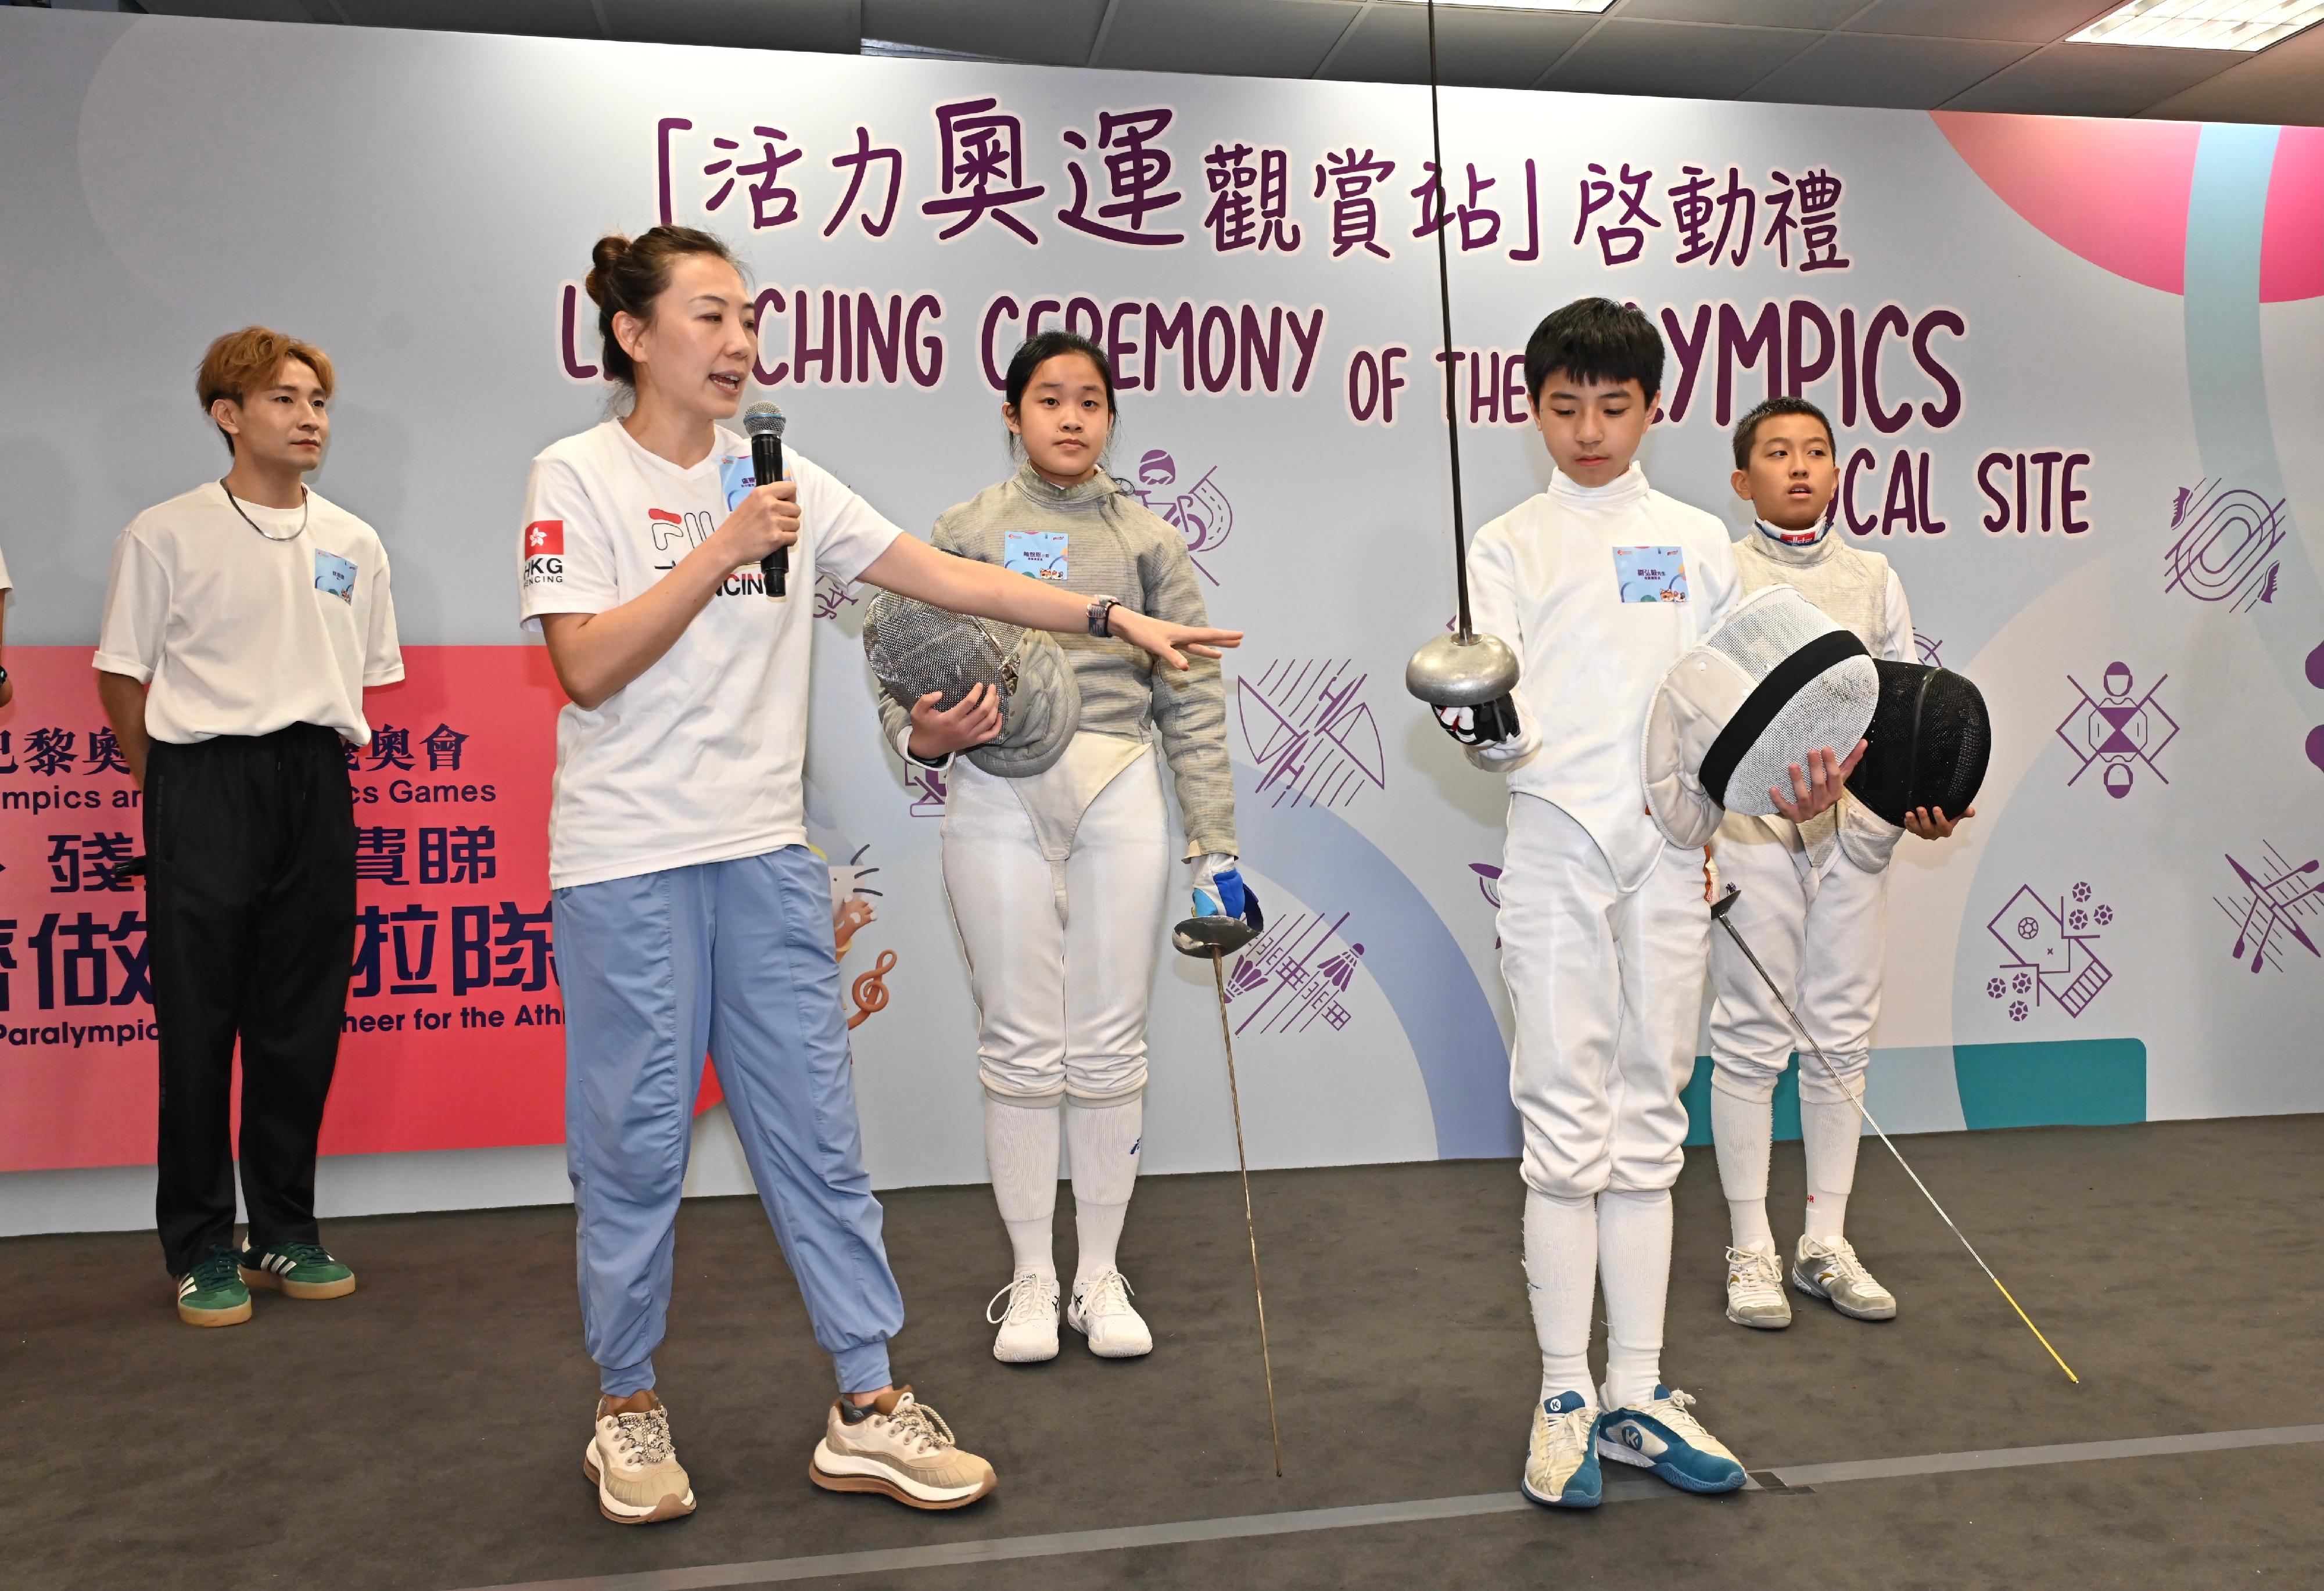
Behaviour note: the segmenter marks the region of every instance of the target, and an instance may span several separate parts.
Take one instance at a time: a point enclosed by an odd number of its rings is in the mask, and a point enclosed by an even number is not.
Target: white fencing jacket
[[[1590,832],[1625,892],[1643,884],[1666,843],[1645,811],[1641,740],[1649,697],[1670,664],[1715,626],[1738,598],[1739,576],[1728,530],[1717,518],[1653,491],[1635,463],[1625,474],[1606,487],[1582,487],[1559,473],[1548,488],[1482,528],[1468,555],[1472,605],[1478,629],[1504,639],[1519,656],[1522,671],[1517,696],[1527,742],[1538,738],[1538,749],[1510,761],[1474,757],[1480,767],[1505,768],[1510,790],[1551,801]]]

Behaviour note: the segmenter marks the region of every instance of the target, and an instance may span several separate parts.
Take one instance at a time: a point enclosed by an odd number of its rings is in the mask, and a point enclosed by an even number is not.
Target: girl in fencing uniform
[[[1069,1145],[1080,1253],[1064,1317],[1102,1357],[1146,1355],[1153,1341],[1117,1263],[1117,1247],[1138,1167],[1148,1062],[1145,1026],[1173,860],[1155,742],[1175,777],[1199,911],[1242,911],[1220,669],[1198,661],[1184,674],[1160,670],[1111,632],[1111,598],[1168,622],[1208,624],[1199,582],[1178,530],[1144,507],[1101,466],[1115,411],[1111,375],[1102,351],[1081,336],[1052,331],[1024,343],[1009,365],[1003,416],[1024,462],[1014,474],[940,516],[931,537],[936,547],[1096,593],[1085,637],[1061,637],[1079,694],[1079,731],[1046,769],[1012,777],[1007,763],[953,756],[992,739],[1001,727],[1001,705],[981,688],[945,712],[932,692],[908,710],[882,698],[887,735],[907,759],[948,770],[943,873],[981,1020],[978,1048],[989,1170],[1014,1254],[1012,1281],[992,1301],[996,1357],[1006,1362],[1047,1361],[1057,1354],[1060,1290],[1051,1246],[1061,1140]]]

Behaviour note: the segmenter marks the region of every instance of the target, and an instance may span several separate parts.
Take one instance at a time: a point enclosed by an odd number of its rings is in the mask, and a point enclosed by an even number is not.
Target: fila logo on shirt
[[[526,586],[542,583],[562,583],[564,528],[561,520],[549,520],[530,522],[526,526],[523,538],[524,557],[522,582]]]

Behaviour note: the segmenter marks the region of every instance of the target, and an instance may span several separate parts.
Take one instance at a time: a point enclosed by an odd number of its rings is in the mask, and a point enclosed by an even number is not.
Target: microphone
[[[754,479],[761,486],[783,479],[782,437],[788,421],[779,408],[772,402],[760,401],[744,410],[744,427],[751,438]],[[761,571],[769,600],[786,601],[788,567],[788,547],[778,547],[761,560]]]

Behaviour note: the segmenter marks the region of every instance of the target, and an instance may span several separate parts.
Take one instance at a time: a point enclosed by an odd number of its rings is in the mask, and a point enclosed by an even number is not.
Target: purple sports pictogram
[[[2112,973],[2091,947],[2099,935],[2089,926],[2092,915],[2100,926],[2112,922],[2112,909],[2101,904],[2090,914],[2068,906],[2062,896],[2054,904],[2023,884],[1988,921],[1988,933],[2005,952],[1998,975],[1986,980],[1986,993],[1997,1001],[2011,994],[2034,996],[2031,1007],[2023,998],[2012,1000],[2007,1009],[2012,1021],[2024,1021],[2045,998],[2062,1007],[2070,1016],[2078,1017],[2111,979]],[[2092,892],[2086,881],[2072,886],[2073,899],[2087,902]]]
[[[2231,954],[2239,962],[2248,954],[2251,970],[2256,975],[2272,961],[2282,969],[2283,951],[2278,932],[2322,960],[2317,939],[2324,931],[2324,866],[2315,858],[2295,867],[2271,843],[2264,843],[2260,862],[2249,869],[2230,853],[2225,856],[2239,884],[2226,900],[2214,896],[2215,903],[2237,927]]]
[[[2166,552],[2166,591],[2178,590],[2202,602],[2226,602],[2232,612],[2248,612],[2258,603],[2273,602],[2280,580],[2280,564],[2273,554],[2286,534],[2283,520],[2285,499],[2271,502],[2255,492],[2208,478],[2175,493],[2170,527],[2180,533]]]
[[[1303,1032],[1320,1017],[1334,1031],[1344,1029],[1351,1015],[1342,1001],[1364,954],[1364,945],[1341,937],[1350,914],[1328,920],[1321,914],[1306,913],[1274,924],[1239,958],[1227,979],[1225,998],[1231,1006],[1247,997],[1258,997],[1234,1030],[1239,1036],[1255,1026],[1259,1033]]]
[[[1256,676],[1241,676],[1236,682],[1237,714],[1249,755],[1262,768],[1259,789],[1272,793],[1276,806],[1287,800],[1325,806],[1347,805],[1368,786],[1385,788],[1385,759],[1376,720],[1360,694],[1368,678],[1349,660],[1277,660]]]
[[[2103,676],[2102,694],[2094,696],[2070,675],[2067,676],[2080,699],[2055,731],[2077,758],[2080,765],[2068,782],[2070,787],[2094,767],[2102,767],[2101,783],[2108,795],[2119,799],[2130,794],[2140,764],[2167,785],[2157,759],[2181,729],[2158,700],[2158,693],[2169,676],[2161,676],[2142,696],[2133,697],[2135,681],[2126,663],[2109,663]]]
[[[1216,466],[1206,471],[1188,488],[1178,487],[1178,466],[1169,452],[1157,448],[1148,451],[1139,460],[1136,481],[1121,483],[1148,509],[1180,531],[1192,563],[1203,577],[1216,586],[1218,578],[1203,558],[1213,554],[1229,538],[1234,525],[1234,510],[1215,481]]]

